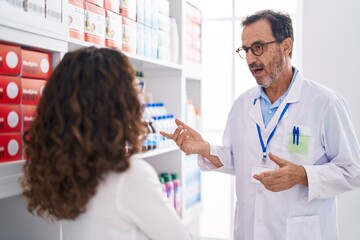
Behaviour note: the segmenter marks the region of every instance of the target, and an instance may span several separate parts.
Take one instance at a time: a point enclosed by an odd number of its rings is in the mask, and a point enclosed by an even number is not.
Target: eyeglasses
[[[278,41],[269,41],[271,42],[266,42],[264,43],[260,42],[256,42],[254,43],[249,47],[240,48],[240,46],[236,51],[236,53],[243,59],[245,59],[248,52],[249,52],[250,49],[252,53],[256,56],[261,56],[263,53],[263,48],[265,45],[277,42]]]

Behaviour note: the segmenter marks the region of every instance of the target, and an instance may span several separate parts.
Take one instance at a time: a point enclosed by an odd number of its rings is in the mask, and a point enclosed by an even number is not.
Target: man
[[[247,61],[250,70],[259,86],[248,90],[235,101],[229,114],[223,137],[223,146],[211,145],[196,131],[177,119],[177,129],[172,133],[161,132],[163,135],[174,140],[183,152],[199,154],[199,165],[202,170],[215,170],[236,175],[236,192],[237,198],[234,229],[234,240],[280,240],[284,239],[315,240],[329,240],[338,239],[336,212],[336,196],[347,191],[360,187],[360,149],[350,117],[349,110],[345,101],[341,96],[319,84],[304,78],[295,67],[291,66],[291,58],[294,41],[292,23],[288,14],[266,10],[247,17],[243,20],[242,45],[236,52]]]

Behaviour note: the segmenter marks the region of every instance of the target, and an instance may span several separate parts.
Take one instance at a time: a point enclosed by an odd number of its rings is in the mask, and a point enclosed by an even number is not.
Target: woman
[[[90,47],[67,53],[54,71],[47,84],[37,110],[37,116],[24,137],[27,160],[24,165],[23,194],[27,201],[28,210],[34,214],[55,220],[62,220],[62,232],[64,240],[117,239],[125,240],[160,239],[190,239],[189,233],[163,194],[159,180],[155,171],[148,163],[143,160],[131,157],[141,149],[141,137],[145,132],[136,87],[134,86],[135,72],[127,57],[118,51],[110,49]]]

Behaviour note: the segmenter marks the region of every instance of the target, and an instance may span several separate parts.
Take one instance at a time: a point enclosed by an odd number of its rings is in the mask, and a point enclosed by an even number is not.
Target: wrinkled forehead
[[[269,41],[274,39],[272,32],[270,23],[266,19],[262,19],[244,27],[241,35],[242,45],[245,46],[249,46],[253,43],[257,41],[261,41],[264,42]]]

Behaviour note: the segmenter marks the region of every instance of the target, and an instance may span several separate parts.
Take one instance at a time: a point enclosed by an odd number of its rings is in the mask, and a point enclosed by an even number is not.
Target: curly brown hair
[[[23,188],[23,195],[27,201],[27,208],[31,213],[52,219],[74,219],[86,210],[86,205],[89,200],[96,192],[96,188],[106,173],[111,171],[122,172],[129,168],[129,158],[141,149],[141,137],[145,132],[144,126],[141,120],[141,109],[134,83],[135,71],[127,57],[117,50],[102,48],[90,47],[67,53],[56,68],[48,81],[37,109],[36,116],[29,129],[24,134],[25,150],[27,158],[23,169],[24,175],[21,181]],[[128,145],[132,147],[126,151]]]

